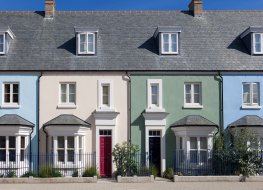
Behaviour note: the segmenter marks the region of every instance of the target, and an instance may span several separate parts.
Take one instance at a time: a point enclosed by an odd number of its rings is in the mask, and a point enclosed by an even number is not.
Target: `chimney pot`
[[[189,5],[189,11],[192,12],[193,16],[196,17],[202,17],[203,13],[203,4],[202,0],[191,0],[190,4]]]
[[[55,14],[55,0],[45,0],[45,17],[48,18],[53,18]]]

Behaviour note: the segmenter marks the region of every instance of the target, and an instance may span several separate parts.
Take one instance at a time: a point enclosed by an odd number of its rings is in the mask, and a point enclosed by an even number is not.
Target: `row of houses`
[[[83,154],[88,153],[95,154],[94,161],[101,176],[110,176],[115,169],[110,155],[115,144],[127,141],[139,145],[141,151],[152,154],[153,164],[162,172],[174,164],[174,154],[178,149],[186,152],[195,151],[199,154],[210,152],[213,148],[213,139],[215,135],[229,127],[250,127],[263,139],[263,111],[262,107],[263,83],[263,28],[262,11],[203,11],[202,0],[191,0],[188,11],[122,11],[118,12],[68,11],[55,11],[55,0],[45,0],[45,11],[27,12],[0,12],[0,93],[0,160],[1,170],[25,161],[23,154],[39,155],[30,164],[38,168],[40,156],[48,154],[56,156],[55,162],[65,167],[69,164],[81,164]],[[18,165],[14,168],[19,169]]]

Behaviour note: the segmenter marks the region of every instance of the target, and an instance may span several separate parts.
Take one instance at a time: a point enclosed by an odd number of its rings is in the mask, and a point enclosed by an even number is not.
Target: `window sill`
[[[56,107],[59,109],[76,109],[77,107],[77,105],[73,104],[60,104]]]
[[[193,105],[189,104],[189,105],[186,104],[182,107],[185,109],[202,109],[205,107],[202,105]]]
[[[115,112],[115,108],[109,107],[100,107],[96,109],[96,112]]]
[[[146,112],[165,112],[165,109],[156,107],[148,107],[146,110]]]
[[[249,106],[247,105],[243,105],[242,104],[241,109],[261,109],[262,107],[257,105],[253,106],[254,105]]]
[[[19,109],[20,107],[20,105],[16,104],[5,104],[1,105],[1,108],[6,109]]]

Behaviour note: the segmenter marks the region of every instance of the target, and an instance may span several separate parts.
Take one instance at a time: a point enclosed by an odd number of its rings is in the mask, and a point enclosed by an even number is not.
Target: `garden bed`
[[[175,175],[174,178],[174,182],[239,182],[243,180],[244,178],[241,176],[179,176]],[[252,176],[245,178],[245,181],[248,182],[263,182],[263,176]]]

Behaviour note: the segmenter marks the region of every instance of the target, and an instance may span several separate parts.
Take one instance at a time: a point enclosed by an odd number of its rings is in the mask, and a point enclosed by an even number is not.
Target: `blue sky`
[[[191,0],[56,0],[57,7],[55,8],[58,10],[187,10],[188,5]],[[263,10],[263,0],[203,0],[204,4],[204,9],[209,10]],[[0,0],[0,10],[44,10],[44,0]]]

